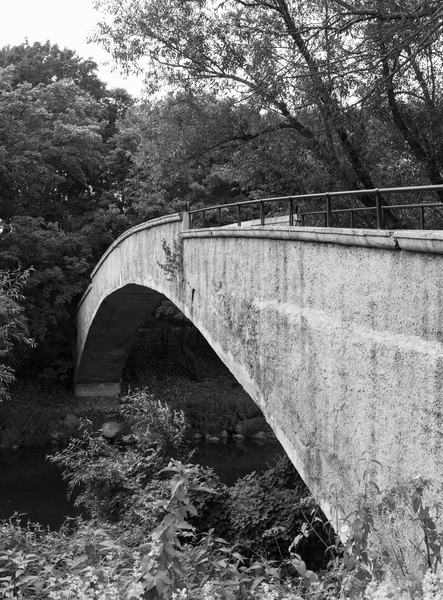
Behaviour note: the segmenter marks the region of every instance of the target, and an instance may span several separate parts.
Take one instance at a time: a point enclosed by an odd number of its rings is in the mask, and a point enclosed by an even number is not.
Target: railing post
[[[289,199],[289,226],[293,226],[294,222],[294,221],[293,200],[291,196]]]
[[[240,203],[238,203],[237,206],[237,224],[240,228],[241,224],[241,214]]]
[[[354,222],[354,212],[351,208],[350,214],[351,218],[351,222],[350,225],[351,229],[354,228],[355,223]]]
[[[420,212],[420,229],[423,230],[425,229],[425,207],[423,206],[421,206],[419,210]]]
[[[186,210],[182,212],[182,230],[188,230],[192,229],[192,223],[191,216],[189,213],[189,205],[187,204]]]
[[[332,220],[331,203],[331,199],[329,194],[326,194],[326,208],[325,206],[326,214],[326,227],[331,227],[332,225]]]
[[[218,227],[221,227],[221,207],[218,207]]]
[[[375,192],[376,205],[377,227],[379,229],[384,229],[384,223],[383,214],[379,190],[378,188]]]
[[[295,222],[297,226],[299,225],[303,225],[304,223],[304,219],[302,219],[303,214],[299,211],[299,207],[298,203],[295,207]]]
[[[264,226],[265,224],[264,207],[264,203],[262,200],[260,203],[260,212],[261,226]]]

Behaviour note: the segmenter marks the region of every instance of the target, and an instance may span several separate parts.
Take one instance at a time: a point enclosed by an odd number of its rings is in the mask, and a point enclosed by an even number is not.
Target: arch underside
[[[157,307],[166,297],[159,292],[150,288],[134,284],[128,284],[108,295],[101,304],[90,326],[77,371],[75,390],[77,396],[118,395],[120,388],[120,378],[127,359],[141,326]]]

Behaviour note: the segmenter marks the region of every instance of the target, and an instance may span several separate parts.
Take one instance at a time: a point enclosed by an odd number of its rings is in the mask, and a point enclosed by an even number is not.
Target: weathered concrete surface
[[[422,474],[443,485],[443,255],[433,253],[431,249],[443,247],[443,235],[435,232],[383,232],[279,227],[229,228],[183,232],[183,267],[170,282],[158,263],[165,263],[162,239],[172,247],[183,225],[177,216],[142,225],[115,243],[93,273],[92,286],[78,311],[78,346],[77,389],[82,394],[82,385],[103,384],[115,389],[137,328],[164,293],[191,319],[262,411],[300,473],[328,516],[333,516],[333,506],[338,500],[346,512],[352,510],[357,489],[355,470],[364,455],[378,460],[385,466],[378,474],[379,485],[386,487],[399,480]],[[400,249],[410,244],[413,251]]]

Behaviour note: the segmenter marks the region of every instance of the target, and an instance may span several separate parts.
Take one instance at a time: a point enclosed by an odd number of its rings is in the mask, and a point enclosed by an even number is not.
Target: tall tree
[[[13,75],[10,82],[13,88],[25,83],[35,86],[41,84],[47,85],[62,80],[68,80],[74,83],[82,90],[88,93],[98,101],[106,95],[106,85],[97,76],[97,63],[90,59],[83,59],[78,56],[75,51],[67,48],[62,49],[56,44],[51,44],[49,40],[44,43],[36,42],[32,45],[26,42],[16,46],[6,46],[0,49],[0,69],[13,65]]]
[[[382,93],[382,101],[391,114],[391,124],[406,140],[410,152],[432,182],[439,182],[438,174],[426,144],[413,142],[412,128],[404,117],[402,125],[389,89],[397,78],[406,89],[413,77],[416,84],[413,89],[420,92],[420,103],[427,98],[422,85],[424,73],[429,72],[435,89],[437,84],[442,18],[441,3],[436,1],[408,0],[363,0],[357,4],[341,0],[233,0],[215,5],[207,0],[169,0],[161,3],[154,0],[97,0],[105,15],[98,26],[96,37],[127,68],[144,68],[151,90],[167,84],[182,89],[209,89],[235,97],[240,102],[254,102],[259,111],[275,114],[274,131],[292,130],[328,174],[332,187],[367,188],[382,186],[384,182],[374,178],[370,156],[365,147],[368,119]],[[434,59],[433,68],[425,63],[430,51]],[[404,106],[405,93],[398,90],[397,109],[400,98]],[[371,198],[361,195],[362,204],[372,205]],[[388,117],[378,110],[377,119]],[[398,54],[402,57],[399,65],[394,63]],[[271,131],[266,125],[262,133]]]
[[[120,121],[116,142],[115,158],[121,163],[128,161],[125,189],[129,210],[138,212],[140,217],[147,218],[157,216],[163,212],[183,209],[185,201],[194,204],[216,204],[244,198],[244,194],[260,196],[266,195],[303,193],[318,186],[329,186],[330,182],[306,144],[303,148],[294,130],[276,130],[277,116],[262,112],[252,103],[238,104],[234,98],[219,98],[212,93],[194,93],[184,92],[171,95],[162,100],[141,103],[128,112],[126,118]]]
[[[34,267],[26,282],[25,314],[29,321],[29,328],[38,345],[36,353],[22,347],[17,354],[21,367],[29,373],[68,377],[74,337],[72,318],[72,305],[87,285],[89,272],[105,249],[130,223],[121,206],[120,173],[122,166],[112,164],[111,155],[118,120],[133,102],[124,90],[106,90],[106,86],[95,75],[95,64],[91,61],[82,61],[71,51],[47,45],[22,46],[0,50],[4,65],[0,70],[0,265],[12,273],[19,267],[26,269]]]
[[[0,91],[0,218],[7,221],[15,214],[41,216],[48,220],[63,222],[66,211],[74,213],[94,201],[94,185],[101,167],[105,150],[101,134],[102,111],[99,103],[70,80],[62,80],[46,85],[42,84],[35,86],[25,83],[9,90]]]
[[[355,6],[344,0],[332,0],[338,9],[337,20],[342,29],[359,34],[360,44],[352,59],[354,72],[359,67],[361,101],[368,99],[381,100],[389,112],[392,123],[404,140],[411,154],[422,168],[431,183],[442,184],[443,152],[442,132],[443,103],[442,98],[443,6],[441,2],[430,1],[402,0],[397,2],[385,1],[376,3],[365,1]]]

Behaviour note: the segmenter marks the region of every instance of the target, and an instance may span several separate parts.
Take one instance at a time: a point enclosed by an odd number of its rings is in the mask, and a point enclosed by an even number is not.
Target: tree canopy
[[[245,137],[264,135],[270,132],[291,130],[297,135],[299,142],[327,172],[332,188],[371,188],[391,183],[386,174],[376,170],[371,160],[373,148],[367,146],[366,139],[378,136],[377,145],[402,147],[403,153],[412,157],[415,166],[414,181],[441,183],[442,155],[441,134],[441,31],[443,24],[443,9],[440,1],[404,0],[363,0],[357,4],[341,0],[235,0],[217,4],[204,0],[169,0],[165,3],[154,0],[96,0],[105,15],[98,26],[95,37],[127,68],[144,68],[151,91],[157,90],[166,84],[176,89],[213,91],[222,97],[227,95],[259,112],[275,116],[271,125],[264,118],[257,130],[245,132]]]
[[[12,74],[10,84],[13,88],[25,83],[35,86],[42,84],[46,85],[63,80],[69,80],[97,100],[106,95],[106,85],[96,75],[97,65],[93,60],[80,58],[75,51],[67,48],[62,49],[57,45],[46,41],[45,43],[35,42],[32,46],[26,43],[16,46],[6,46],[0,49],[0,68],[12,67]]]
[[[116,236],[132,224],[123,211],[121,185],[125,167],[113,159],[115,144],[113,140],[119,120],[134,101],[124,89],[108,90],[95,73],[95,62],[81,60],[72,50],[62,50],[48,43],[2,48],[0,53],[0,264],[7,274],[26,268],[28,275],[22,289],[26,302],[21,295],[16,301],[24,307],[30,333],[37,344],[36,350],[23,345],[14,352],[18,367],[26,365],[27,373],[68,376],[74,337],[72,314],[75,302],[88,284],[88,275],[99,257]]]

